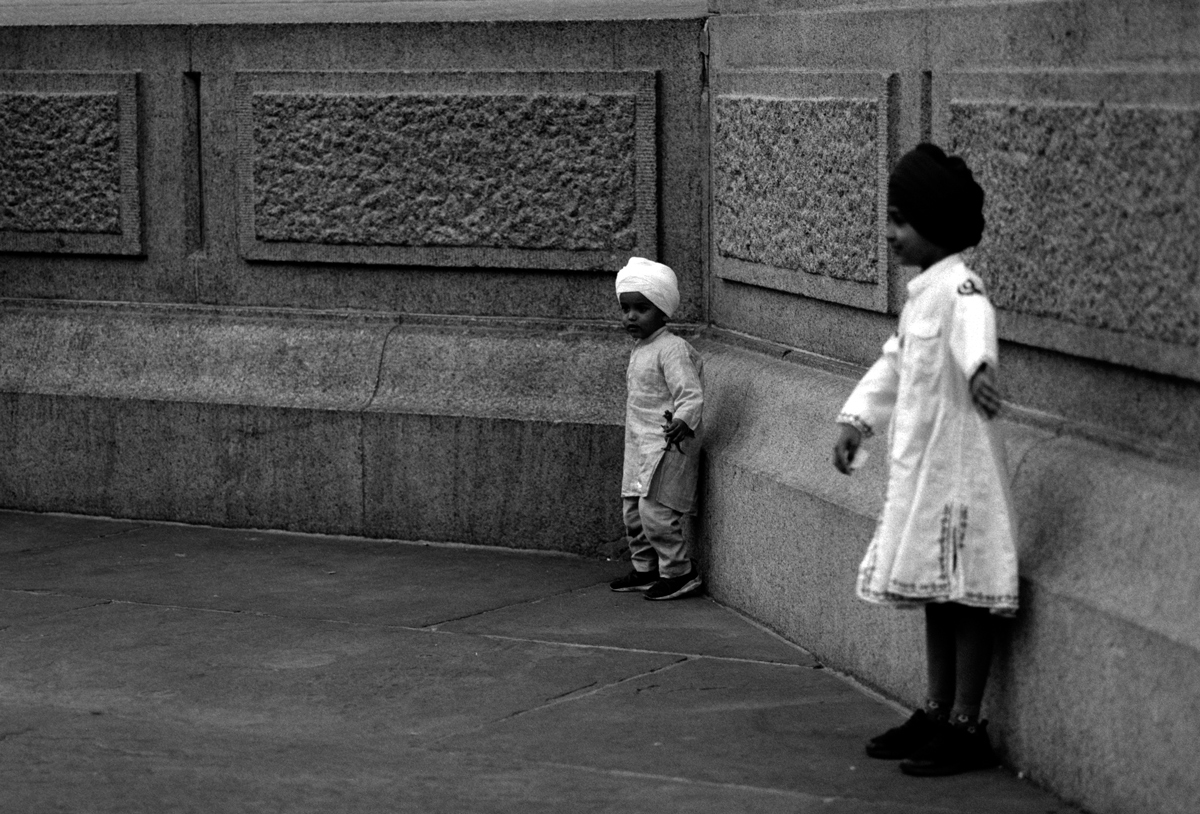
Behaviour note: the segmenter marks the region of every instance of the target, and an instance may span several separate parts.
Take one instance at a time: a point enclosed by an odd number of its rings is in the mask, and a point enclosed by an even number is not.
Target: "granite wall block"
[[[0,395],[0,451],[6,464],[0,470],[0,503],[9,508],[35,511],[80,513],[249,528],[274,528],[323,533],[359,533],[362,527],[362,484],[357,424],[339,412],[110,398],[66,397],[27,393],[4,393]]]
[[[648,72],[607,73],[375,73],[238,75],[240,233],[242,254],[250,259],[561,268],[608,268],[634,254],[657,255],[657,186],[655,74]]]
[[[886,210],[886,178],[893,147],[892,99],[897,80],[890,75],[732,72],[719,76],[713,114],[713,198],[714,270],[718,277],[883,311],[888,305],[888,256],[881,236]]]
[[[959,74],[948,78],[944,131],[948,146],[968,160],[987,193],[988,228],[972,262],[988,282],[994,303],[1010,314],[1003,337],[1192,378],[1200,377],[1196,351],[1200,344],[1200,246],[1193,237],[1200,229],[1200,103],[1195,74],[1126,77],[1104,72],[1083,76],[1012,72]]]
[[[138,133],[137,74],[38,73],[40,72],[0,72],[0,251],[129,254],[141,253],[141,194]]]
[[[624,537],[620,509],[620,475],[623,452],[623,426],[556,421],[550,422],[455,415],[422,415],[369,412],[362,416],[366,515],[362,533],[386,538],[445,541],[569,552],[590,557],[613,548]]]

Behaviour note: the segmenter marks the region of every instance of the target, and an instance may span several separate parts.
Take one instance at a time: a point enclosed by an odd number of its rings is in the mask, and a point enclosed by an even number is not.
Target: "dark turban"
[[[964,161],[959,156],[947,156],[942,149],[933,144],[923,143],[901,157],[891,174],[888,186],[888,205],[897,207],[907,222],[925,238],[953,254],[980,242],[985,223],[982,211],[984,193]]]

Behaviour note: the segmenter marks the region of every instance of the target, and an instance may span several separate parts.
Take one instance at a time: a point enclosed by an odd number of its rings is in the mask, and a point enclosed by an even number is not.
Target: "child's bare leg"
[[[960,606],[948,603],[928,603],[925,607],[926,624],[927,686],[926,713],[935,720],[947,721],[956,696],[957,659],[957,636],[955,608]]]
[[[926,626],[929,697],[926,710],[933,716],[935,709],[953,721],[973,722],[978,718],[989,672],[992,652],[992,633],[990,613],[986,608],[977,608],[954,603],[930,603],[926,608]]]
[[[937,695],[944,697],[948,690],[953,701],[949,725],[942,723],[930,740],[900,763],[901,772],[921,776],[939,776],[995,766],[997,761],[986,736],[986,724],[978,722],[979,707],[985,687],[991,652],[991,631],[988,609],[974,608],[955,603],[940,603],[926,605],[928,653],[931,705]]]
[[[952,722],[967,724],[977,722],[990,669],[993,641],[993,632],[991,616],[989,609],[956,605],[956,668],[957,680],[951,717]]]

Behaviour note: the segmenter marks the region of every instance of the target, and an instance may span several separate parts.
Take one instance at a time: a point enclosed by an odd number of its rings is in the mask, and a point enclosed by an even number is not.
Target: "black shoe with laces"
[[[684,575],[677,577],[661,577],[645,591],[644,598],[648,600],[667,600],[685,597],[699,591],[702,585],[702,580],[693,563]]]
[[[622,592],[647,591],[659,578],[657,570],[641,572],[634,569],[629,573],[610,582],[609,586],[612,591]]]
[[[986,735],[986,721],[967,725],[947,725],[925,745],[899,764],[901,771],[908,775],[921,776],[941,776],[957,774],[974,770],[993,768],[999,764]]]
[[[919,709],[902,725],[895,727],[872,739],[866,745],[866,754],[873,758],[891,760],[897,760],[907,758],[929,742],[947,724],[930,717],[923,709]]]

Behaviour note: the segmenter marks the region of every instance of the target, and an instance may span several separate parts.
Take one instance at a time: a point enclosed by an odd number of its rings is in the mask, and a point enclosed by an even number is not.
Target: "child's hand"
[[[663,428],[667,443],[665,449],[670,450],[672,446],[682,452],[681,442],[687,438],[695,436],[693,430],[681,419],[674,419],[672,411],[665,411],[664,416],[668,423],[663,425]]]
[[[853,474],[851,464],[858,452],[859,447],[862,441],[862,433],[856,428],[849,424],[840,424],[841,431],[833,450],[833,463],[839,472],[848,475]]]
[[[1001,409],[1001,400],[992,369],[984,363],[972,377],[969,384],[969,389],[974,403],[984,414],[989,419],[995,417]]]

